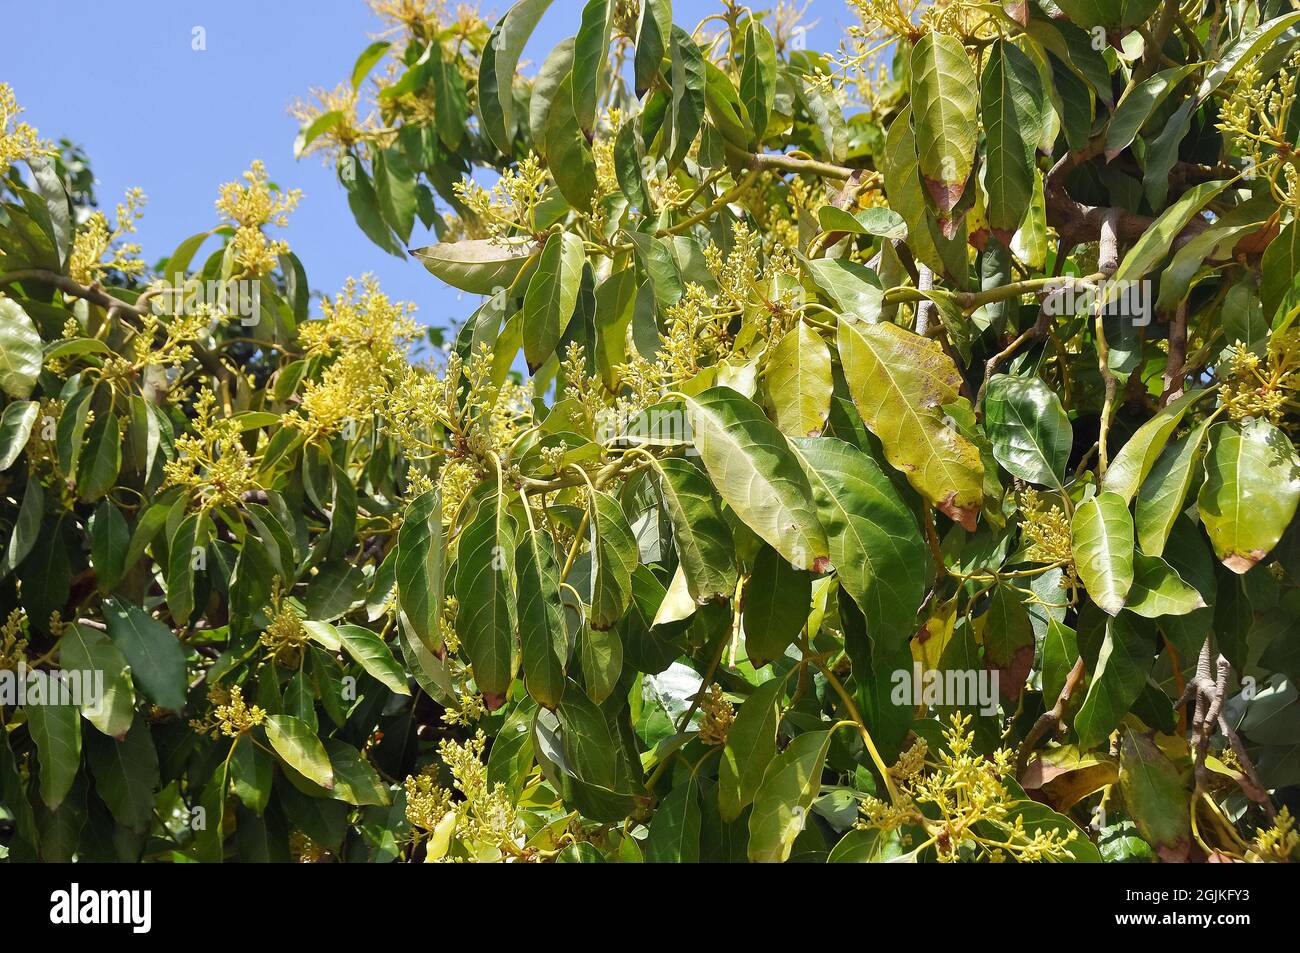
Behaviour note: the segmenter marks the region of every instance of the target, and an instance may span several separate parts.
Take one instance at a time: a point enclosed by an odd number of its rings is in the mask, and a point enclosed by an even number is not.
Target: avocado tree
[[[214,218],[153,267],[129,238],[144,197],[132,192],[111,217],[93,205],[83,155],[41,140],[0,84],[0,605],[0,849],[10,860],[665,861],[1280,861],[1300,856],[1289,810],[1300,785],[1300,463],[1293,444],[1300,379],[1300,161],[1296,159],[1300,16],[1288,2],[1113,0],[849,0],[859,22],[833,51],[813,52],[793,7],[758,12],[727,0],[696,26],[675,24],[670,0],[588,0],[571,37],[520,70],[536,25],[569,5],[520,0],[493,23],[439,3],[375,0],[392,29],[364,48],[345,82],[297,104],[296,156],[330,162],[364,239],[405,258],[418,219],[438,240],[408,255],[480,303],[441,350],[418,347],[426,331],[368,275],[320,297],[281,232],[302,196],[276,188],[261,161],[220,189]]]

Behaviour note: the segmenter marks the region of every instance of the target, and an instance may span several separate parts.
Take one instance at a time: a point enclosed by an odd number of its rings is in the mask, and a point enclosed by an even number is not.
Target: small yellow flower
[[[700,709],[702,717],[699,732],[699,738],[702,743],[712,746],[724,746],[735,718],[735,712],[732,704],[725,696],[721,687],[715,683],[709,686],[700,704]]]
[[[0,170],[18,161],[26,160],[51,151],[50,146],[39,139],[36,130],[27,123],[18,121],[18,116],[24,111],[17,103],[14,91],[9,84],[0,82]]]
[[[222,185],[216,206],[222,219],[237,226],[233,241],[235,258],[247,277],[258,277],[275,269],[278,256],[289,252],[288,242],[268,239],[262,231],[266,225],[287,226],[289,213],[301,202],[302,190],[294,189],[282,194],[270,182],[262,160],[255,160],[243,175],[244,183],[228,182]]]

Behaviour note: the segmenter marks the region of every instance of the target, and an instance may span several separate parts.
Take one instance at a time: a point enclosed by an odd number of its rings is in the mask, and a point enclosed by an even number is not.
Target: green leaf
[[[1012,475],[1029,482],[1061,489],[1073,439],[1072,427],[1056,393],[1039,378],[996,374],[989,380],[985,401],[985,424],[995,459]]]
[[[194,596],[195,550],[203,547],[204,541],[201,537],[206,516],[202,511],[188,515],[178,526],[169,543],[166,575],[167,587],[167,603],[173,622],[179,626],[188,625],[194,610]]]
[[[1143,551],[1151,555],[1161,555],[1177,518],[1182,512],[1211,423],[1207,419],[1183,438],[1168,446],[1157,459],[1138,490],[1135,522],[1138,541]]]
[[[376,633],[357,625],[343,624],[335,627],[340,644],[365,671],[396,694],[409,695],[405,671],[394,657],[390,648]]]
[[[646,862],[651,863],[699,863],[702,816],[699,800],[699,785],[695,774],[691,773],[684,781],[677,784],[660,803],[651,820],[645,845]]]
[[[672,9],[671,0],[643,0],[641,5],[640,22],[637,33],[634,66],[635,91],[638,99],[643,97],[660,71],[667,48],[672,26]]]
[[[129,663],[134,677],[147,696],[161,708],[179,713],[185,705],[187,687],[186,674],[186,653],[172,631],[137,606],[110,597],[104,603],[104,616],[109,636]]]
[[[1115,493],[1103,492],[1079,505],[1074,514],[1072,525],[1072,551],[1078,574],[1095,603],[1110,615],[1115,616],[1123,607],[1134,577],[1133,556],[1133,521],[1124,498]]]
[[[884,291],[875,272],[859,263],[842,259],[830,259],[820,258],[806,261],[806,265],[814,282],[846,315],[864,323],[874,323],[880,319]]]
[[[1154,642],[1131,614],[1107,620],[1104,638],[1089,681],[1087,693],[1074,719],[1074,727],[1078,736],[1080,750],[1086,751],[1103,744],[1131,708],[1141,692],[1153,663]]]
[[[1300,497],[1300,459],[1286,434],[1261,418],[1234,423],[1218,423],[1211,428],[1209,448],[1204,459],[1205,477],[1197,498],[1198,512],[1218,558],[1232,571],[1243,575],[1272,550],[1294,517]]]
[[[375,187],[379,210],[384,220],[394,231],[403,244],[409,241],[415,218],[417,206],[416,177],[400,149],[391,148],[375,152],[374,167]]]
[[[439,621],[443,608],[446,542],[442,520],[442,504],[440,492],[435,489],[422,494],[408,505],[398,532],[396,579],[398,606],[407,625],[423,645],[432,652],[442,643]]]
[[[1206,182],[1192,187],[1173,205],[1163,212],[1141,236],[1125,256],[1107,289],[1098,302],[1099,307],[1108,307],[1111,293],[1120,293],[1126,286],[1124,282],[1141,278],[1149,272],[1168,255],[1179,233],[1204,206],[1227,187],[1224,182]]]
[[[518,585],[518,609],[524,683],[530,696],[546,708],[555,710],[563,696],[568,649],[565,613],[559,586],[559,572],[552,539],[548,534],[529,525],[521,533],[515,559],[515,567]]]
[[[40,764],[40,792],[42,801],[51,811],[56,810],[70,791],[80,768],[82,742],[79,711],[74,705],[52,704],[48,698],[42,703],[34,703],[30,695],[32,687],[28,684],[28,704],[24,707],[29,731],[36,745]]]
[[[353,91],[359,90],[366,77],[387,51],[392,44],[387,41],[376,41],[371,43],[364,49],[355,62],[351,76],[351,84]]]
[[[1119,101],[1107,127],[1105,150],[1105,160],[1110,162],[1133,142],[1140,130],[1161,104],[1187,76],[1199,68],[1199,64],[1188,64],[1183,66],[1166,69],[1125,90]]]
[[[735,590],[737,573],[733,535],[719,508],[716,494],[704,473],[689,461],[679,458],[665,458],[654,463],[659,477],[657,486],[673,530],[673,541],[691,598],[698,604],[730,597]]]
[[[1101,489],[1118,494],[1129,503],[1152,469],[1170,437],[1190,408],[1209,391],[1205,388],[1187,392],[1140,426],[1124,445],[1108,467],[1101,484]]]
[[[714,387],[685,402],[693,441],[719,494],[745,524],[797,568],[821,572],[829,568],[829,549],[825,534],[818,520],[809,482],[782,433],[749,401],[729,387]]]
[[[750,816],[748,856],[752,862],[783,862],[789,858],[794,842],[807,823],[812,803],[820,791],[822,772],[832,736],[831,730],[808,732],[797,737],[769,765],[755,797],[753,810]]]
[[[108,806],[115,821],[136,832],[147,832],[153,820],[154,792],[159,786],[159,760],[147,721],[138,717],[119,741],[97,734],[87,737],[87,755],[96,791]]]
[[[909,240],[908,244],[915,258],[938,272],[943,272],[944,266],[935,243],[918,165],[916,138],[912,126],[912,109],[910,105],[903,108],[890,124],[886,136],[884,177],[891,208],[898,212],[906,222]]]
[[[78,494],[83,501],[94,501],[106,494],[115,485],[121,466],[121,432],[118,416],[110,411],[95,421],[89,432],[86,449],[80,459],[77,481]]]
[[[551,0],[519,0],[497,21],[481,54],[478,82],[479,111],[484,130],[504,155],[513,157],[513,143],[516,125],[513,86],[519,60],[526,44],[542,15],[550,5]]]
[[[33,427],[39,416],[39,403],[35,401],[15,401],[6,406],[0,418],[0,473],[13,465],[25,448]]]
[[[1036,145],[1042,139],[1049,103],[1037,69],[1027,55],[1008,41],[999,39],[991,47],[980,78],[980,113],[985,131],[986,164],[981,172],[987,197],[986,212],[990,229],[1007,245],[1027,212],[1033,195]]]
[[[755,139],[753,144],[756,148],[762,140],[775,104],[777,77],[777,60],[775,44],[771,34],[764,26],[751,16],[745,28],[741,61],[739,95],[752,123]]]
[[[612,18],[615,5],[608,0],[588,0],[582,11],[574,51],[572,91],[573,111],[581,130],[590,138],[594,130],[601,77],[607,66],[613,26]]]
[[[59,652],[60,668],[70,672],[93,673],[93,678],[102,680],[102,691],[96,703],[86,702],[81,705],[82,714],[99,731],[114,738],[122,739],[130,728],[133,720],[135,697],[127,661],[116,645],[104,634],[85,625],[74,623],[68,627],[60,643]]]
[[[958,402],[961,374],[937,342],[888,323],[868,324],[840,321],[838,334],[840,357],[853,401],[867,426],[881,441],[887,461],[904,475],[925,500],[973,532],[983,497],[983,467],[977,447],[945,422],[944,405]]]
[[[14,398],[25,399],[30,396],[42,368],[43,354],[41,338],[27,313],[16,302],[6,298],[0,298],[0,390]]]
[[[556,90],[546,121],[543,144],[548,166],[564,199],[574,208],[586,209],[591,206],[598,184],[594,158],[590,143],[573,112],[573,73],[562,79]]]
[[[1153,619],[1169,615],[1184,615],[1206,605],[1198,590],[1184,581],[1172,567],[1161,557],[1134,552],[1134,580],[1127,597],[1126,608],[1138,615]]]
[[[677,168],[686,156],[699,133],[706,107],[706,57],[688,33],[674,24],[670,32],[670,84],[671,94],[668,119],[666,161],[667,169],[670,173]]]
[[[328,739],[324,744],[334,780],[333,795],[350,804],[358,806],[387,806],[391,800],[389,793],[374,768],[356,748],[338,739]]]
[[[749,580],[743,594],[742,615],[745,638],[746,654],[756,667],[780,658],[803,629],[811,610],[811,575],[807,571],[794,568],[769,546],[763,546],[753,564]]]
[[[454,288],[475,294],[490,295],[502,289],[511,287],[538,250],[531,237],[497,242],[485,239],[473,239],[418,248],[410,251],[433,275]]]
[[[907,236],[907,227],[904,218],[892,209],[881,207],[872,207],[852,213],[832,205],[823,205],[818,210],[818,223],[825,233],[842,233],[856,235],[869,235],[890,240],[904,240]],[[812,259],[810,262],[852,264],[838,259]]]
[[[461,533],[458,542],[453,590],[459,605],[455,621],[457,633],[471,664],[477,688],[485,695],[505,696],[513,677],[514,667],[512,655],[515,624],[515,602],[511,587],[515,547],[513,520],[506,511],[506,504],[496,492],[483,499],[473,520]]]
[[[1190,842],[1190,795],[1176,767],[1149,738],[1126,726],[1121,731],[1119,784],[1127,810],[1145,840],[1151,844],[1168,860],[1185,859]]]
[[[287,715],[270,715],[265,722],[266,734],[272,748],[285,764],[319,786],[331,791],[335,785],[334,774],[329,755],[324,746],[308,724],[299,718]]]
[[[592,628],[600,630],[610,629],[621,619],[631,599],[631,576],[640,558],[635,537],[618,502],[609,494],[598,491],[589,494],[588,538],[592,562],[589,596],[590,612],[588,622]]]
[[[617,630],[612,627],[606,630],[585,626],[579,634],[577,649],[586,693],[593,702],[601,705],[613,693],[623,672],[623,650],[621,638]]]
[[[955,37],[930,31],[913,45],[911,57],[911,99],[919,169],[923,182],[942,218],[946,219],[960,200],[975,157],[978,138],[978,106],[979,84],[961,41]]]
[[[534,80],[529,106],[529,129],[536,148],[544,152],[546,128],[560,85],[571,75],[576,38],[570,36],[557,44],[547,56]]]
[[[914,515],[876,459],[851,445],[832,437],[799,439],[792,441],[813,489],[819,519],[828,536],[831,561],[842,586],[862,610],[873,639],[903,645],[916,627],[916,615],[925,593],[924,573],[917,571],[929,556]]]
[[[986,665],[999,673],[999,688],[1005,698],[1017,699],[1034,662],[1034,634],[1029,615],[1022,600],[1011,587],[999,582],[994,588],[987,612],[983,617],[983,635]]]
[[[816,436],[822,432],[829,414],[833,386],[830,351],[826,343],[817,332],[801,321],[781,338],[771,350],[766,367],[765,387],[775,414],[776,423],[783,433],[796,437]]]
[[[530,281],[524,298],[523,317],[524,353],[531,372],[535,372],[555,351],[576,308],[583,267],[586,259],[582,241],[576,234],[556,232],[547,239],[537,268]]]
[[[758,686],[742,704],[728,734],[718,771],[718,802],[722,818],[727,821],[735,820],[754,799],[768,766],[775,756],[781,704],[786,678],[777,677]]]

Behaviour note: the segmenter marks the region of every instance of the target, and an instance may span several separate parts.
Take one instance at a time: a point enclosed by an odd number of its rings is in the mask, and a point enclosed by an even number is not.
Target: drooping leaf
[[[482,694],[505,696],[514,673],[513,650],[516,606],[512,587],[515,547],[514,521],[499,494],[494,493],[483,499],[473,520],[462,530],[458,540],[453,590],[459,605],[455,621],[457,634],[471,662],[476,685]]]
[[[715,387],[687,400],[687,415],[694,443],[720,496],[752,530],[797,568],[823,572],[830,566],[828,542],[817,518],[809,482],[785,438],[754,404],[728,387]]]
[[[1093,600],[1107,613],[1114,617],[1123,607],[1134,577],[1133,556],[1133,521],[1124,498],[1115,493],[1103,492],[1079,505],[1074,514],[1071,528],[1073,557],[1079,576]]]
[[[979,85],[961,41],[951,36],[931,31],[922,36],[913,47],[911,57],[911,97],[919,170],[929,195],[940,215],[946,218],[960,200],[975,157],[978,132],[978,105]]]
[[[545,531],[530,526],[521,529],[515,564],[518,586],[518,609],[524,682],[530,696],[543,706],[552,710],[558,706],[564,692],[568,647],[564,608],[559,587],[559,572],[552,539]]]
[[[754,862],[783,862],[789,858],[794,842],[808,821],[812,803],[820,791],[822,772],[832,737],[831,731],[810,731],[796,737],[768,766],[756,795],[749,823],[750,838],[748,848],[749,859]]]
[[[1204,459],[1205,477],[1197,498],[1198,512],[1213,545],[1216,556],[1233,572],[1244,574],[1272,550],[1294,517],[1300,497],[1300,461],[1288,436],[1264,419],[1215,424],[1209,432],[1209,446]]]
[[[829,415],[833,386],[830,351],[821,337],[804,322],[800,322],[777,342],[768,359],[765,382],[778,427],[789,436],[805,437],[820,434]]]
[[[730,527],[720,512],[716,496],[705,474],[692,463],[680,458],[666,458],[655,463],[659,476],[657,486],[673,530],[673,543],[692,599],[699,604],[721,598],[729,598],[736,588],[735,545]]]
[[[556,232],[548,238],[524,298],[523,319],[523,340],[525,356],[530,368],[534,371],[551,356],[561,339],[576,308],[585,254],[580,237],[570,233]]]
[[[1131,708],[1141,691],[1151,667],[1154,653],[1153,641],[1134,615],[1123,614],[1107,621],[1104,638],[1089,680],[1087,692],[1074,719],[1074,727],[1079,739],[1080,749],[1086,751],[1103,744]]]
[[[839,351],[851,395],[864,422],[881,441],[888,462],[903,473],[925,500],[973,532],[982,500],[983,467],[977,448],[945,421],[944,405],[959,401],[960,374],[937,342],[888,323],[866,325],[842,321],[839,325]]]
[[[516,123],[513,87],[517,66],[526,44],[543,14],[551,4],[551,0],[518,0],[495,24],[480,58],[478,89],[480,115],[485,130],[492,141],[504,155],[512,156]]]
[[[995,459],[1012,475],[1033,483],[1061,489],[1073,439],[1072,427],[1056,393],[1038,378],[998,374],[989,379],[985,400],[985,423]]]
[[[445,550],[446,544],[442,519],[442,505],[440,493],[435,489],[419,496],[408,505],[398,532],[396,583],[398,605],[404,619],[417,638],[431,651],[441,642],[439,620],[443,607]]]
[[[110,598],[104,602],[104,615],[109,636],[130,665],[135,679],[148,697],[161,708],[179,712],[185,705],[187,683],[185,652],[172,630],[135,605]]]
[[[780,706],[786,680],[778,677],[759,685],[743,703],[729,732],[718,769],[718,801],[722,819],[729,821],[736,819],[753,800],[768,766],[776,755],[777,734],[780,717]]]

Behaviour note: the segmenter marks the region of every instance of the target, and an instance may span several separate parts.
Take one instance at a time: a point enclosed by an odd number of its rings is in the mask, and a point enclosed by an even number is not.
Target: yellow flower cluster
[[[285,418],[286,422],[315,436],[327,436],[336,433],[349,421],[360,423],[389,406],[394,387],[415,373],[406,362],[406,346],[420,337],[420,329],[412,318],[414,304],[392,301],[380,289],[376,277],[366,273],[359,282],[349,277],[340,295],[322,303],[323,319],[301,325],[300,338],[310,356],[336,356],[319,380],[306,383],[299,408]]]
[[[25,122],[18,121],[18,117],[23,111],[17,102],[15,93],[9,84],[0,81],[0,169],[4,169],[17,161],[26,160],[50,151],[50,147],[39,139],[36,130]]]
[[[303,625],[301,615],[284,599],[280,580],[276,579],[273,584],[271,605],[264,609],[271,621],[259,638],[260,644],[266,649],[274,662],[285,668],[291,669],[299,667],[305,649],[309,641],[309,636]]]
[[[933,845],[941,862],[968,861],[1000,862],[1007,860],[1022,862],[1060,861],[1069,854],[1068,845],[1079,835],[1074,829],[1064,834],[1054,829],[1026,830],[1022,816],[1013,812],[1015,800],[1002,781],[1013,772],[1012,752],[1000,748],[990,759],[973,752],[974,732],[970,728],[971,716],[954,713],[944,735],[948,749],[938,751],[938,763],[925,762],[926,749],[921,744],[905,753],[890,774],[898,778],[900,800],[892,806],[868,797],[861,807],[860,828],[887,831],[909,824],[924,828],[931,835],[924,846]]]
[[[454,789],[462,795],[463,801],[454,801],[452,792],[442,788],[427,774],[407,778],[405,784],[407,799],[407,819],[420,833],[442,835],[431,838],[428,847],[431,861],[444,858],[453,836],[473,859],[520,858],[524,853],[515,841],[523,834],[516,809],[502,783],[489,784],[483,757],[487,741],[483,731],[478,731],[473,739],[463,743],[448,739],[441,740],[438,750],[440,758],[451,772]]]
[[[445,724],[467,726],[478,721],[487,711],[483,697],[479,694],[467,692],[458,692],[456,702],[447,706],[441,717]]]
[[[1070,576],[1073,572],[1073,560],[1070,522],[1059,503],[1049,503],[1033,486],[1027,486],[1019,493],[1020,525],[1023,540],[1029,544],[1026,557],[1029,561],[1044,564],[1061,564]]]
[[[426,773],[415,776],[408,776],[405,780],[406,806],[405,813],[407,821],[415,828],[430,833],[434,831],[443,819],[452,809],[452,796],[451,792],[437,785],[435,779]]]
[[[187,489],[191,502],[203,508],[238,504],[244,493],[257,487],[252,459],[241,443],[241,431],[238,423],[230,418],[217,417],[214,409],[215,397],[211,391],[202,391],[195,400],[195,417],[191,424],[191,431],[175,441],[176,457],[165,464],[165,486],[182,486]]]
[[[302,194],[297,188],[283,194],[271,185],[263,161],[254,159],[249,170],[243,173],[244,184],[229,182],[222,184],[216,206],[223,220],[235,223],[234,255],[244,277],[258,277],[273,270],[277,264],[277,256],[288,253],[289,247],[285,241],[268,239],[261,229],[268,225],[287,226],[289,213],[301,202]]]
[[[489,237],[499,240],[521,235],[539,236],[535,215],[538,204],[548,184],[548,175],[537,155],[531,153],[513,169],[506,169],[489,191],[469,177],[454,184],[454,191],[484,227]]]
[[[712,746],[724,746],[735,719],[735,712],[732,704],[726,697],[721,687],[714,682],[708,688],[700,703],[701,720],[699,730],[699,739],[704,744]]]
[[[1222,107],[1217,126],[1236,143],[1247,163],[1249,177],[1262,176],[1268,180],[1274,196],[1281,204],[1300,210],[1300,181],[1297,176],[1290,136],[1288,132],[1289,120],[1296,97],[1296,82],[1300,69],[1300,52],[1296,52],[1265,80],[1256,59],[1239,70],[1232,92]]]
[[[266,721],[267,712],[256,704],[248,705],[242,695],[242,690],[237,684],[227,691],[216,685],[209,687],[208,700],[215,706],[208,720],[190,720],[190,728],[202,734],[207,734],[215,739],[222,735],[233,738],[241,735]]]
[[[26,650],[29,641],[22,637],[25,615],[21,609],[12,609],[5,623],[0,628],[0,670],[16,670],[20,663],[25,663],[27,659]]]
[[[113,270],[132,276],[143,274],[147,266],[139,256],[143,250],[137,242],[121,242],[123,235],[136,233],[136,223],[142,215],[147,200],[141,188],[127,189],[124,202],[116,206],[114,227],[110,228],[106,216],[100,211],[93,212],[77,229],[69,257],[68,268],[70,277],[83,284],[91,284],[103,273]],[[103,257],[111,251],[112,255],[106,262]]]
[[[1297,407],[1296,395],[1300,388],[1300,334],[1291,329],[1273,334],[1269,339],[1267,350],[1262,358],[1239,341],[1226,349],[1217,370],[1223,385],[1220,392],[1220,401],[1234,420],[1249,417],[1263,418],[1280,425],[1286,412]]]
[[[1295,831],[1294,820],[1287,807],[1283,807],[1274,820],[1272,827],[1258,831],[1251,849],[1247,855],[1247,859],[1254,862],[1267,862],[1282,863],[1300,859],[1300,832]]]
[[[289,108],[290,114],[301,123],[309,125],[321,116],[330,113],[338,113],[339,118],[310,142],[302,151],[302,156],[320,152],[327,162],[337,162],[339,158],[349,154],[358,143],[388,138],[380,136],[373,113],[362,119],[358,117],[358,94],[349,82],[343,82],[333,89],[314,87],[309,92],[311,100],[296,100]]]

